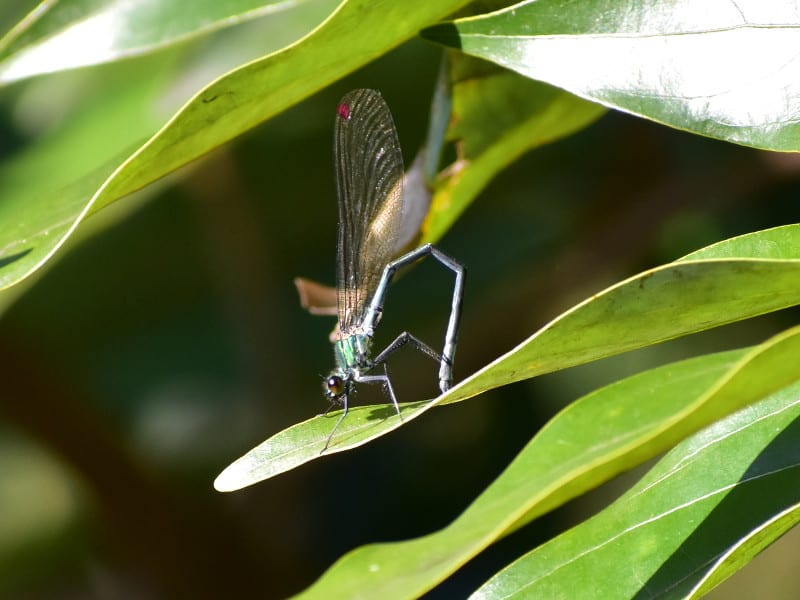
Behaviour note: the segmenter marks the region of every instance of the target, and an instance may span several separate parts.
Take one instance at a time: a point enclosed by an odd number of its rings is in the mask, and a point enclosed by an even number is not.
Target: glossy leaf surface
[[[433,401],[403,406],[404,421],[388,417],[393,414],[389,406],[360,407],[341,423],[327,453],[353,448],[409,422],[433,406],[460,401],[499,386],[576,365],[800,303],[800,226],[787,226],[731,239],[709,247],[696,254],[705,260],[683,260],[637,275],[590,298],[557,318],[526,341]],[[277,434],[232,463],[216,480],[217,490],[230,491],[250,485],[320,457],[336,412],[327,417],[319,416]]]
[[[176,170],[305,98],[410,38],[422,27],[441,18],[465,4],[466,0],[445,0],[399,4],[387,1],[350,0],[342,3],[326,21],[298,43],[229,72],[198,92],[159,130],[165,118],[153,110],[172,88],[162,78],[169,79],[173,72],[159,68],[169,60],[154,56],[153,71],[144,71],[146,78],[127,82],[124,71],[112,73],[102,80],[120,78],[118,86],[108,86],[107,96],[94,98],[81,108],[82,119],[73,118],[67,127],[41,139],[24,155],[0,168],[0,184],[6,190],[0,220],[14,225],[0,230],[0,289],[14,285],[43,264],[60,247],[84,217]],[[295,31],[308,31],[309,19],[297,24]],[[64,168],[65,153],[79,161]],[[189,93],[181,87],[182,101],[197,90],[196,83]],[[117,131],[115,136],[100,136],[97,131]],[[203,85],[218,74],[204,74]]]
[[[527,0],[503,10],[431,28],[424,33],[425,37],[506,67],[531,78],[551,84],[591,101],[695,133],[750,146],[783,151],[800,151],[800,59],[795,51],[800,43],[800,23],[795,2],[763,2],[759,0],[695,2],[691,0],[667,2],[630,0],[574,2],[570,0]]]

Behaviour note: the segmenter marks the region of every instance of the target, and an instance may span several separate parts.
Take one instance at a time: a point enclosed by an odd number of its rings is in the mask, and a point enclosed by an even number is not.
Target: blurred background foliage
[[[423,142],[441,49],[417,39],[406,43],[173,176],[90,217],[67,243],[59,257],[21,286],[1,293],[13,297],[0,323],[0,595],[35,597],[204,597],[243,595],[282,597],[305,588],[341,554],[363,543],[420,536],[449,523],[500,471],[543,423],[578,395],[642,369],[682,357],[756,343],[796,322],[797,310],[785,311],[488,392],[481,399],[433,411],[413,424],[356,451],[331,456],[239,493],[219,495],[210,482],[231,460],[275,432],[325,409],[320,383],[334,361],[327,337],[333,320],[308,315],[299,306],[291,279],[299,275],[333,283],[336,222],[331,143],[334,106],[344,93],[356,87],[379,88],[393,110],[407,164]],[[698,137],[613,111],[582,132],[524,156],[494,180],[438,244],[468,267],[468,282],[455,375],[460,380],[522,340],[572,303],[640,270],[667,262],[714,241],[797,220],[800,166],[797,156],[774,154]],[[624,490],[636,473],[620,478],[538,520],[491,548],[432,593],[430,597],[462,597],[523,551],[586,518]],[[377,344],[404,328],[427,340],[439,338],[446,320],[449,282],[433,265],[422,264],[392,289]],[[794,563],[798,540],[789,535],[715,593],[722,597],[792,597],[800,587]],[[9,87],[0,99],[0,155],[19,153],[26,143],[24,85]],[[435,369],[409,351],[392,365],[400,397],[421,398],[436,394]],[[57,119],[64,98],[57,88],[39,99],[37,119]],[[19,17],[16,7],[0,7],[0,18],[9,24]],[[64,76],[64,94],[82,75]],[[146,65],[135,58],[125,65],[133,73]]]

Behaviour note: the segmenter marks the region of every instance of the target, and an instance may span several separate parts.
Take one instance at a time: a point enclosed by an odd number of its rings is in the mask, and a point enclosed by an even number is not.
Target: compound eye
[[[336,375],[332,375],[327,378],[325,384],[327,393],[331,397],[337,397],[343,394],[345,390],[345,385],[343,380],[340,376]]]

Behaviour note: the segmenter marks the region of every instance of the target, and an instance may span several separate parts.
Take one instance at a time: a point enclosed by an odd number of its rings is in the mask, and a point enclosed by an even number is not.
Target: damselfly
[[[337,254],[337,305],[339,322],[334,347],[336,367],[325,380],[324,390],[332,406],[342,406],[342,413],[330,434],[323,450],[327,449],[337,428],[348,413],[349,399],[356,383],[380,383],[390,398],[398,415],[402,419],[397,399],[386,365],[389,356],[408,343],[439,362],[439,387],[443,393],[452,386],[452,370],[464,283],[464,268],[458,263],[428,243],[397,258],[397,247],[404,216],[403,179],[403,162],[396,130],[388,107],[378,91],[363,89],[346,94],[337,107],[334,146],[339,215]],[[389,284],[397,270],[429,255],[455,274],[451,311],[441,354],[409,333],[403,332],[373,359],[370,350],[374,330],[380,319]],[[383,366],[383,374],[369,374],[379,366]]]

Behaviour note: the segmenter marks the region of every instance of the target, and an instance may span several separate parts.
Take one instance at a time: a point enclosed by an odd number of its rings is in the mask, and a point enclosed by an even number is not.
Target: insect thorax
[[[334,343],[334,351],[336,363],[339,370],[343,372],[352,371],[357,371],[372,367],[372,363],[369,357],[369,353],[371,342],[371,336],[364,333],[352,333],[354,334],[345,335]]]

